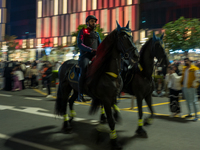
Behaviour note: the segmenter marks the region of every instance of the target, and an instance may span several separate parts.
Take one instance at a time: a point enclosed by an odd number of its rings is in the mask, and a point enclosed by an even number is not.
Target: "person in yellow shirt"
[[[188,57],[184,59],[185,66],[183,68],[183,73],[181,83],[183,87],[183,92],[185,99],[186,99],[189,113],[186,117],[187,118],[188,118],[192,117],[191,108],[193,104],[195,114],[195,118],[194,121],[197,121],[198,119],[198,114],[197,116],[199,106],[197,96],[196,89],[198,86],[198,72],[199,68],[193,65]]]

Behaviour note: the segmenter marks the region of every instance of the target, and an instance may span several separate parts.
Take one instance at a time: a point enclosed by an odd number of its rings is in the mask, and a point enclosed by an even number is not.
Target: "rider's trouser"
[[[79,61],[80,72],[79,79],[79,87],[78,91],[79,89],[79,94],[81,94],[82,96],[83,92],[84,84],[84,80],[86,76],[87,67],[89,63],[90,59],[86,57],[85,58],[81,58]]]

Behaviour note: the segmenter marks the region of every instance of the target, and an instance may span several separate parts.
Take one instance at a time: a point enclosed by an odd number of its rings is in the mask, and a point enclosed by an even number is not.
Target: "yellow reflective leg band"
[[[143,119],[139,119],[138,122],[138,126],[143,126]]]
[[[64,115],[63,114],[64,120],[65,121],[69,121],[69,119],[68,114]]]
[[[110,133],[110,139],[116,139],[117,137],[116,131],[115,130],[111,130]]]
[[[103,107],[101,109],[101,114],[105,114],[105,111]]]
[[[70,110],[70,117],[75,117],[76,116],[76,112],[74,110]]]
[[[138,63],[138,66],[141,72],[143,70],[142,66]]]
[[[120,112],[120,111],[119,107],[115,104],[113,105],[114,109],[115,110],[119,112]]]

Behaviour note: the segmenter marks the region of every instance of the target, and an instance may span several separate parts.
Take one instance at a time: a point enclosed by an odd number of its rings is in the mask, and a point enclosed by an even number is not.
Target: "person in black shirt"
[[[81,30],[80,31],[78,35],[78,41],[77,41],[79,49],[80,49],[79,64],[80,68],[79,85],[79,90],[78,101],[82,101],[83,99],[83,87],[85,76],[87,69],[87,65],[88,65],[90,60],[96,55],[96,52],[97,48],[101,42],[101,40],[98,32],[95,31],[97,19],[95,16],[91,15],[89,15],[86,19],[86,23],[88,27]]]

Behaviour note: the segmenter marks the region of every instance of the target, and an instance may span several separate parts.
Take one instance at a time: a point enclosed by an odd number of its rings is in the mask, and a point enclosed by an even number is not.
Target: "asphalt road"
[[[102,133],[98,139],[102,139],[97,144],[96,141],[97,137],[95,128],[98,124],[99,117],[99,113],[93,116],[88,115],[89,103],[76,103],[75,108],[77,116],[73,124],[73,132],[70,134],[64,134],[61,130],[63,119],[54,115],[55,98],[45,98],[45,91],[29,89],[17,92],[12,92],[0,91],[0,150],[37,150],[41,149],[48,150],[105,150],[110,149],[109,140],[109,133]],[[194,122],[190,120],[186,120],[183,116],[187,114],[186,104],[184,100],[181,101],[182,118],[178,117],[174,118],[169,118],[169,106],[167,98],[153,98],[154,109],[156,113],[153,125],[144,127],[148,134],[148,138],[140,138],[135,135],[135,131],[137,128],[137,123],[138,117],[137,112],[137,108],[130,110],[131,101],[128,94],[123,97],[124,98],[119,99],[119,104],[117,105],[121,108],[122,123],[116,125],[119,141],[123,146],[123,150],[200,150],[200,121]],[[144,117],[148,116],[148,109],[144,101]],[[108,130],[107,124],[104,129]]]

